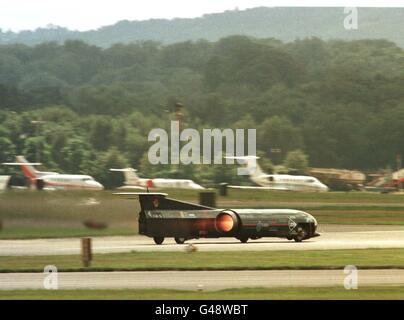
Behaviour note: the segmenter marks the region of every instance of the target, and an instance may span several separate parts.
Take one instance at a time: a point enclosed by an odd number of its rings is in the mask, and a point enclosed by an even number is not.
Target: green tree
[[[257,144],[259,149],[264,152],[265,156],[273,159],[275,163],[280,163],[284,157],[289,151],[303,147],[303,140],[299,129],[294,126],[288,119],[281,117],[275,116],[265,120],[258,126],[257,133]]]
[[[44,137],[40,136],[41,137],[33,137],[27,138],[24,142],[24,146],[23,153],[28,160],[33,161],[38,161],[44,164],[47,168],[51,169],[55,167],[55,165],[52,158],[52,154],[50,145],[45,141]]]
[[[113,126],[110,120],[106,117],[96,117],[91,123],[91,125],[89,137],[89,141],[95,149],[103,151],[109,148],[113,140]]]
[[[309,164],[308,161],[308,157],[303,151],[298,149],[299,150],[294,150],[287,153],[284,163],[284,166],[290,170],[302,174],[304,174],[308,172],[308,168]]]
[[[1,127],[0,130],[0,163],[7,162],[12,162],[14,161],[15,151],[15,147],[13,144],[7,137],[1,136]]]
[[[91,160],[91,149],[88,143],[87,143],[80,138],[72,138],[68,139],[65,145],[61,150],[60,155],[60,163],[62,168],[67,172],[75,173],[78,169],[82,174],[86,174],[87,165]]]
[[[103,184],[106,189],[112,189],[123,185],[123,175],[120,175],[115,172],[112,172],[108,169],[115,168],[124,168],[128,167],[128,161],[116,147],[112,147],[106,152],[100,155],[94,165],[95,169],[97,172],[93,175]]]

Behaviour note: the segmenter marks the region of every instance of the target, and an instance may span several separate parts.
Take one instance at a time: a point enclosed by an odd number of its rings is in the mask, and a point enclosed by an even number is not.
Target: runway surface
[[[320,237],[307,240],[302,243],[275,238],[265,238],[257,240],[250,240],[246,245],[233,238],[189,240],[185,245],[176,245],[173,239],[166,239],[163,245],[155,245],[151,238],[141,236],[109,237],[93,237],[93,253],[113,253],[137,251],[184,251],[188,242],[196,245],[199,251],[252,251],[275,250],[322,250],[345,249],[386,248],[404,248],[404,228],[400,226],[324,226]],[[48,255],[80,254],[80,238],[66,238],[64,239],[6,240],[0,240],[0,256]]]
[[[58,273],[58,289],[154,289],[152,288],[187,290],[219,290],[229,288],[258,287],[301,287],[344,286],[344,280],[347,275],[341,270],[300,270],[284,271],[273,270],[269,271],[194,271],[146,272],[96,272],[74,273]],[[0,290],[39,289],[44,289],[44,282],[50,283],[46,279],[46,275],[41,273],[13,273],[9,274],[0,274]],[[390,270],[358,270],[358,287],[373,285],[404,285],[404,270]]]

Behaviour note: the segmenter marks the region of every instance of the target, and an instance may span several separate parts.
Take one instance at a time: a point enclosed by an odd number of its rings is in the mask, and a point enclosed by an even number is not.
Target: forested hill
[[[257,128],[257,148],[263,159],[270,159],[277,164],[281,163],[290,151],[301,149],[308,155],[311,166],[368,169],[376,169],[394,165],[397,153],[404,155],[404,50],[393,43],[384,40],[328,41],[313,39],[283,43],[277,40],[232,36],[216,42],[186,42],[163,46],[152,42],[113,46],[105,50],[79,41],[68,41],[64,44],[48,43],[35,46],[15,45],[0,46],[0,162],[12,162],[14,154],[25,154],[31,161],[35,161],[37,149],[42,151],[41,160],[53,169],[74,172],[80,171],[100,176],[112,167],[134,166],[149,176],[163,176],[155,170],[170,170],[170,168],[151,167],[147,161],[148,134],[152,128],[167,128],[172,115],[173,100],[184,103],[184,126],[194,128]],[[223,179],[221,166],[201,169],[199,177],[194,166],[184,166],[181,176],[202,179]],[[124,159],[120,163],[106,161],[117,154]],[[31,120],[47,121],[39,128],[35,127]],[[271,149],[282,148],[282,154],[272,154]]]
[[[83,32],[73,31],[59,27],[52,27],[17,33],[3,31],[0,35],[0,44],[19,43],[30,45],[51,41],[63,42],[69,39],[78,39],[97,46],[107,47],[115,43],[128,43],[143,40],[151,40],[168,44],[189,40],[197,40],[202,39],[214,41],[229,35],[247,35],[262,38],[274,37],[283,41],[292,41],[298,38],[317,37],[323,39],[343,39],[347,40],[360,39],[388,39],[404,47],[404,17],[404,9],[390,8],[359,8],[359,29],[352,31],[344,29],[343,23],[345,16],[343,8],[268,8],[262,7],[241,11],[236,10],[215,14],[210,14],[196,19],[177,19],[169,20],[157,19],[142,21],[121,21],[113,25],[103,27],[97,30]]]

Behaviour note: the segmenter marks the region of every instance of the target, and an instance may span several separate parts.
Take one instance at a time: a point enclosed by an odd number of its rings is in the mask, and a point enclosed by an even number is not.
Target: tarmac
[[[116,253],[136,251],[141,252],[184,251],[191,242],[200,251],[249,251],[314,250],[356,249],[379,248],[404,248],[404,226],[349,226],[325,225],[319,230],[322,236],[306,240],[302,243],[276,238],[264,238],[256,240],[251,240],[247,243],[243,244],[234,238],[205,239],[191,240],[182,245],[176,244],[173,239],[166,239],[163,245],[155,245],[152,239],[144,236],[128,236],[94,237],[92,241],[93,253]],[[81,249],[80,238],[60,238],[54,239],[8,240],[0,240],[0,256],[27,256],[50,255],[66,255],[79,254]]]

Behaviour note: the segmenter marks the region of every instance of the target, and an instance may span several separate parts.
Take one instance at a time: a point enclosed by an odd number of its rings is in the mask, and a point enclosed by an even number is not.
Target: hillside
[[[253,36],[259,38],[275,38],[288,42],[298,38],[317,37],[325,40],[334,39],[354,40],[361,39],[388,39],[404,47],[404,34],[398,31],[404,30],[404,9],[390,8],[360,8],[359,13],[359,29],[354,31],[345,30],[343,26],[344,14],[343,8],[268,8],[262,7],[240,11],[236,10],[215,14],[210,14],[196,19],[175,19],[171,20],[157,19],[142,21],[121,21],[113,25],[103,27],[99,29],[82,32],[74,31],[59,27],[42,28],[34,31],[25,31],[17,33],[4,31],[0,33],[0,44],[20,43],[31,45],[51,41],[63,42],[67,40],[78,39],[98,46],[107,47],[115,43],[128,43],[137,41],[150,40],[167,44],[190,40],[205,39],[211,41],[216,41],[223,37],[235,34]]]
[[[312,39],[283,43],[278,40],[233,36],[214,42],[186,42],[169,45],[158,45],[154,43],[121,44],[105,49],[77,41],[67,41],[63,44],[48,43],[35,46],[15,45],[0,45],[0,162],[12,162],[14,154],[25,154],[30,161],[35,161],[39,149],[41,161],[54,171],[89,173],[105,184],[115,178],[108,175],[108,168],[137,167],[144,176],[188,177],[196,180],[235,183],[235,166],[182,166],[180,174],[175,166],[151,166],[146,154],[151,145],[146,138],[153,128],[167,128],[173,118],[174,101],[183,102],[183,126],[190,128],[257,128],[257,150],[264,160],[271,159],[274,164],[282,164],[293,151],[301,150],[308,155],[310,166],[318,167],[354,168],[368,170],[390,167],[394,168],[397,154],[404,155],[403,139],[404,135],[404,50],[391,42],[383,40],[344,41]],[[31,120],[46,121],[39,127],[35,127]],[[273,153],[272,149],[281,149],[281,153]]]

